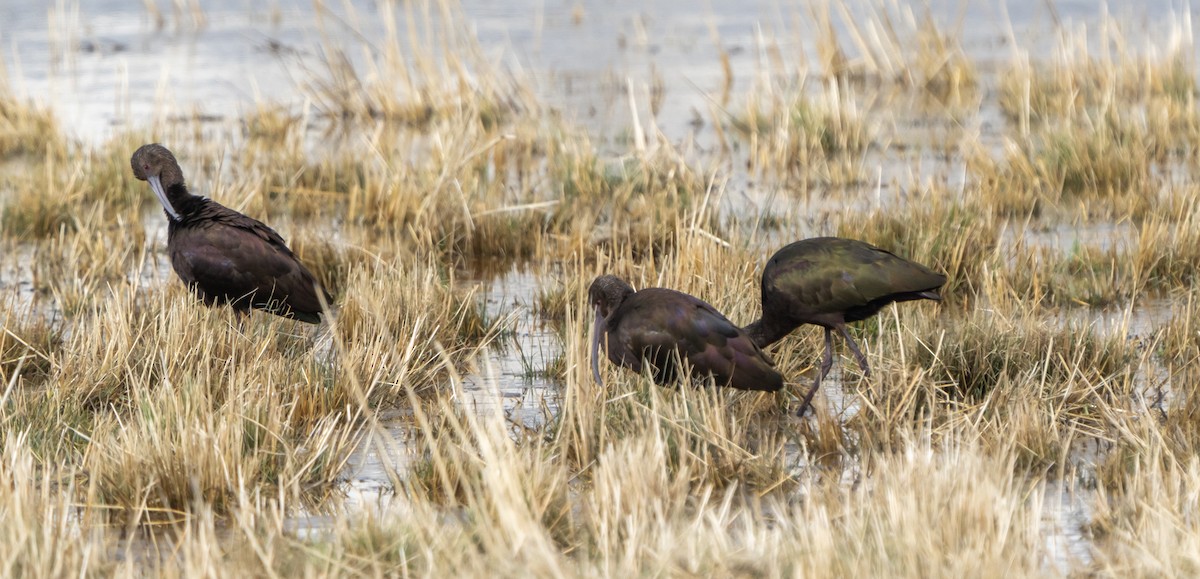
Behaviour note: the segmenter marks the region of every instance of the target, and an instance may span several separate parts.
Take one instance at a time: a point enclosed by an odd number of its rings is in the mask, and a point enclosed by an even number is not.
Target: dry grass
[[[47,376],[53,367],[52,355],[56,353],[62,341],[61,333],[56,324],[31,305],[20,305],[9,302],[5,304],[2,314],[2,322],[3,333],[0,337],[0,379],[7,384],[19,375],[31,379]]]
[[[144,183],[138,182],[129,171],[128,150],[150,140],[140,132],[122,134],[94,150],[77,151],[74,147],[61,143],[25,170],[15,171],[9,176],[7,185],[12,191],[0,206],[0,222],[3,226],[3,234],[12,238],[51,237],[63,232],[72,233],[87,226],[80,224],[81,220],[107,221],[111,226],[140,229],[142,222],[141,208],[148,207],[152,201],[144,196]]]
[[[999,161],[987,156],[972,157],[973,170],[980,176],[983,196],[999,215],[1020,218],[1074,205],[1102,203],[1087,209],[1098,215],[1120,215],[1137,208],[1157,185],[1153,170],[1158,167],[1157,139],[1145,127],[1113,109],[1100,118],[1086,117],[1077,122],[1067,121],[1060,125],[1045,125],[1027,139],[1006,142],[1004,159]]]
[[[495,340],[503,328],[499,320],[488,320],[472,292],[455,291],[453,279],[429,264],[405,268],[382,265],[358,271],[348,282],[337,323],[338,339],[353,348],[345,354],[365,370],[359,380],[380,381],[389,388],[388,395],[395,396],[405,388],[422,389],[412,384],[435,384],[432,378],[446,369],[444,352],[449,352],[452,359],[457,359],[483,345]],[[388,366],[396,366],[398,373],[377,374]],[[397,284],[396,279],[403,279],[407,283]]]
[[[963,34],[905,2],[827,3],[801,16],[816,29],[816,67],[775,57],[720,124],[711,150],[659,134],[607,141],[565,121],[543,101],[542,87],[481,47],[453,2],[380,4],[384,38],[319,45],[298,88],[307,105],[260,102],[229,126],[163,125],[117,134],[109,143],[69,143],[48,113],[0,92],[0,208],[4,251],[0,261],[0,569],[14,575],[404,576],[892,576],[1189,575],[1196,570],[1195,488],[1200,471],[1195,273],[1200,264],[1193,163],[1200,143],[1191,60],[1178,45],[1126,51],[1111,27],[1098,40],[1114,52],[1099,54],[1069,33],[1049,61],[1021,55],[999,76],[965,56]],[[817,233],[862,239],[946,273],[945,300],[893,306],[852,328],[873,369],[864,377],[842,346],[810,419],[793,416],[822,349],[819,329],[804,328],[769,349],[788,385],[779,395],[658,384],[605,362],[602,389],[590,377],[587,283],[602,271],[699,296],[740,324],[759,316],[758,279],[767,256],[784,243]],[[193,189],[274,225],[335,296],[330,320],[315,328],[256,312],[247,318],[199,305],[168,269],[162,246],[165,222],[148,190],[127,170],[130,151],[152,139],[174,148]],[[1044,245],[1033,234],[1109,226],[1117,238]],[[520,296],[485,296],[482,288],[516,268],[537,285]],[[529,325],[549,323],[560,347],[539,356],[521,348]],[[349,463],[376,461],[365,508]],[[891,134],[925,122],[955,143]],[[1051,515],[1063,493],[1076,493],[1079,519]],[[521,355],[525,377],[502,376],[495,362]],[[1153,297],[1171,303],[1166,319],[1139,317]],[[1065,537],[1078,541],[1088,556],[1073,560],[1054,545]],[[1003,110],[1009,123],[979,129],[981,110]],[[897,159],[923,164],[864,183]],[[327,8],[318,1],[319,26],[340,26]],[[764,35],[763,52],[778,56],[784,48]],[[523,385],[530,376],[553,382],[546,390]],[[761,190],[781,193],[755,208]],[[1117,324],[1091,322],[1116,311]]]
[[[1132,47],[1123,34],[1121,24],[1111,19],[1101,23],[1099,39],[1087,37],[1086,31],[1070,30],[1060,36],[1058,45],[1049,59],[1035,61],[1027,54],[1020,54],[1010,69],[1001,75],[999,103],[1003,111],[1012,118],[1030,122],[1066,117],[1118,103],[1139,105],[1164,104],[1156,99],[1163,98],[1178,102],[1191,102],[1195,99],[1196,83],[1190,55],[1193,42],[1190,29],[1180,22],[1166,48],[1152,47],[1142,50]]]
[[[908,90],[915,90],[949,109],[957,108],[974,98],[978,82],[976,66],[962,51],[959,31],[947,32],[945,24],[926,7],[922,9],[900,2],[822,2],[812,8],[816,22],[817,51],[821,71],[826,75],[863,84],[896,84]]]
[[[801,96],[786,98],[774,95],[748,101],[745,112],[733,118],[732,127],[747,143],[749,164],[761,173],[776,173],[793,178],[799,182],[844,186],[861,182],[863,178],[863,154],[872,141],[871,128],[863,121],[863,115],[854,99],[842,93],[849,89],[831,81],[826,90],[816,97],[804,96],[803,86],[799,90]]]
[[[933,328],[934,335],[920,336],[920,343],[940,345],[937,349],[919,351],[913,362],[922,368],[934,366],[932,377],[963,396],[983,397],[997,388],[1018,384],[1036,388],[1038,384],[1065,388],[1076,396],[1088,398],[1088,389],[1073,385],[1076,381],[1114,392],[1113,396],[1122,396],[1130,387],[1139,362],[1133,347],[1118,330],[1106,333],[1071,322],[1064,323],[1061,328],[1047,327],[1047,313],[1027,310],[1007,312],[993,306],[986,309],[977,309],[948,328]],[[1063,402],[1068,407],[1087,402]]]
[[[0,65],[0,161],[9,161],[12,157],[23,156],[36,158],[64,146],[65,139],[56,119],[48,109],[35,103],[17,98],[11,91],[7,71],[4,65]]]
[[[1200,224],[1197,217],[1195,198],[1190,196],[1189,191],[1182,191],[1184,203],[1171,213],[1156,213],[1140,223],[1137,250],[1131,257],[1136,272],[1141,275],[1147,286],[1158,289],[1191,288],[1196,280],[1196,266],[1200,264],[1200,248],[1196,245],[1200,240]]]

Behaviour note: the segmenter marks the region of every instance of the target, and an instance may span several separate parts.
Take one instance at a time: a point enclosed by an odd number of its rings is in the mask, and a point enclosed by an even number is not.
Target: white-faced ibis
[[[286,245],[284,239],[271,228],[259,221],[204,197],[191,194],[187,189],[180,166],[171,152],[160,144],[148,144],[139,148],[130,159],[136,179],[147,181],[164,208],[168,221],[167,249],[173,268],[185,284],[208,305],[227,303],[242,315],[253,308],[310,323],[319,323],[322,310],[319,294],[329,303],[329,296],[317,284],[314,277]]]
[[[615,364],[640,372],[644,361],[652,364],[655,381],[662,384],[676,381],[681,373],[676,362],[686,360],[697,375],[713,375],[717,384],[746,390],[777,391],[783,386],[783,378],[774,368],[773,362],[747,334],[707,303],[690,295],[664,288],[647,288],[635,292],[631,286],[616,276],[604,275],[595,279],[589,289],[589,301],[596,311],[592,350],[592,370],[597,383],[603,384],[599,372],[599,351],[602,341],[607,341],[607,357]]]
[[[871,317],[890,303],[922,299],[941,300],[936,290],[946,282],[946,276],[864,242],[833,237],[805,239],[785,246],[771,257],[762,275],[762,317],[744,329],[759,347],[765,347],[779,340],[804,323],[824,327],[825,349],[821,366],[812,388],[803,401],[799,413],[803,414],[821,382],[832,366],[832,333],[835,329],[843,336],[865,375],[869,375],[869,366],[866,358],[846,329],[846,324]]]

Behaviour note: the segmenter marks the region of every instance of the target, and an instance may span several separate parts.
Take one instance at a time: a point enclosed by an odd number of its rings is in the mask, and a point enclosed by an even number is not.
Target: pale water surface
[[[170,2],[157,2],[163,18],[157,22],[140,2],[114,0],[0,3],[0,50],[13,91],[52,108],[75,138],[98,143],[116,132],[162,120],[198,118],[217,127],[235,122],[262,101],[301,109],[309,104],[299,86],[317,69],[322,45],[341,45],[352,58],[385,36],[376,1],[318,2],[306,0],[215,0],[202,2],[203,24]],[[533,85],[543,101],[603,142],[630,138],[632,124],[630,93],[644,128],[660,130],[672,142],[692,142],[702,149],[712,146],[711,113],[720,108],[725,79],[720,62],[722,51],[728,55],[733,72],[731,92],[735,97],[776,72],[764,62],[767,48],[777,48],[792,72],[814,59],[812,2],[771,0],[735,2],[676,0],[633,1],[464,0],[460,10],[487,56]],[[555,408],[558,388],[537,371],[562,353],[558,339],[533,313],[542,279],[520,269],[463,283],[481,285],[489,316],[512,316],[512,343],[494,351],[481,375],[467,377],[464,403],[484,411],[500,407],[516,424],[538,424]],[[984,90],[994,90],[994,78],[987,76],[1012,58],[1015,44],[1038,55],[1054,49],[1056,23],[1081,29],[1098,26],[1105,7],[1090,1],[964,2],[937,0],[927,3],[945,29],[960,30],[964,49],[984,73]],[[365,444],[346,471],[347,491],[363,509],[403,508],[391,493],[379,449],[390,448],[387,461],[402,468],[411,461],[406,420],[398,416],[387,428],[398,445]],[[1081,529],[1088,521],[1087,503],[1069,482],[1045,487],[1046,540],[1061,572],[1091,555]],[[917,148],[915,156],[878,156],[867,163],[882,197],[895,176],[953,175],[958,158],[943,159]],[[1045,232],[1016,231],[1029,242],[1068,248],[1077,243],[1111,246],[1131,243],[1137,234],[1124,225],[1090,226]],[[1107,3],[1109,13],[1122,14],[1125,25],[1150,35],[1169,29],[1188,5],[1161,1]],[[758,190],[751,179],[733,179],[726,203],[787,202],[787,198]],[[984,142],[995,141],[1004,119],[987,105],[968,120]],[[923,132],[937,133],[919,114],[895,113],[896,131],[918,140]],[[0,271],[0,292],[28,291],[21,271]],[[297,532],[319,534],[328,522],[320,516],[295,518]],[[841,398],[838,379],[825,382],[831,403],[852,413],[855,400]],[[165,221],[154,219],[150,236],[165,243]],[[148,275],[165,283],[171,277],[162,260]],[[1171,314],[1169,306],[1148,309],[1156,324]],[[847,3],[853,12],[893,3]],[[1095,318],[1104,327],[1122,313],[1098,313]],[[1153,323],[1113,324],[1146,333]],[[660,100],[652,111],[652,90]]]

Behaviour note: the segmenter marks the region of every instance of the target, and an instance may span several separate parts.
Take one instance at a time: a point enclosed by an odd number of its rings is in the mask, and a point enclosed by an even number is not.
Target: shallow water
[[[120,0],[60,1],[53,4],[8,3],[0,7],[0,37],[12,87],[20,94],[52,107],[72,132],[87,140],[100,141],[126,126],[145,126],[151,119],[199,116],[212,122],[233,122],[260,101],[298,106],[304,99],[297,86],[306,67],[315,65],[323,37],[353,58],[358,39],[380,39],[385,33],[372,0],[334,2],[211,0],[203,3],[202,24],[189,12],[178,12],[172,3],[160,2],[161,23],[140,4]],[[464,0],[459,10],[486,54],[532,82],[544,100],[595,133],[610,137],[628,132],[630,125],[629,87],[631,83],[642,123],[652,122],[672,140],[706,132],[702,122],[716,98],[719,107],[726,82],[719,56],[728,54],[734,95],[777,73],[764,52],[776,47],[789,71],[812,59],[816,49],[811,19],[817,9],[807,3],[766,0],[697,4],[684,0],[598,2]],[[948,30],[960,30],[964,52],[985,71],[1009,62],[1013,40],[1035,54],[1055,47],[1054,22],[1078,28],[1095,27],[1103,13],[1136,16],[1121,19],[1153,34],[1178,18],[1176,1],[1108,2],[1107,7],[1088,1],[962,2],[937,0],[927,4]],[[851,16],[881,13],[874,3],[847,2]],[[893,8],[884,11],[899,22],[924,16],[921,10]],[[662,92],[651,116],[648,100],[651,85]],[[929,127],[914,115],[905,129]],[[1000,119],[984,115],[981,133]],[[834,24],[846,38],[844,24],[835,17]],[[403,3],[393,9],[402,17]]]
[[[161,26],[139,2],[95,0],[84,3],[60,1],[52,5],[10,2],[0,6],[0,37],[10,85],[16,92],[51,108],[78,139],[99,143],[117,132],[163,120],[199,118],[215,127],[233,124],[262,101],[302,108],[307,100],[297,85],[318,62],[322,41],[345,47],[352,58],[358,58],[359,37],[376,40],[384,35],[373,1],[328,2],[276,0],[263,6],[238,0],[204,2],[203,23],[163,2]],[[541,98],[601,141],[625,142],[631,137],[634,112],[645,132],[661,131],[672,143],[692,143],[701,152],[717,146],[710,119],[728,106],[725,93],[743,94],[757,83],[777,83],[786,80],[768,56],[776,50],[789,72],[814,56],[809,3],[770,0],[697,4],[689,0],[618,1],[464,0],[461,11],[488,57],[529,80]],[[484,367],[464,379],[463,404],[484,412],[499,408],[516,424],[539,425],[555,411],[559,385],[538,371],[563,353],[559,338],[532,313],[540,285],[551,281],[520,269],[463,280],[466,285],[481,286],[489,317],[511,316],[511,339],[491,350]],[[984,90],[995,90],[987,78],[1011,59],[1014,40],[1027,51],[1053,50],[1055,20],[1077,27],[1095,26],[1103,10],[1091,1],[968,3],[938,0],[929,4],[951,26],[961,26],[964,49],[985,74]],[[947,127],[930,123],[915,105],[894,113],[894,132],[910,152],[868,152],[869,180],[856,198],[798,200],[747,179],[731,182],[723,201],[737,209],[767,204],[818,205],[832,211],[877,206],[905,193],[895,182],[916,182],[961,173],[962,158],[933,154],[920,144],[941,138]],[[407,417],[396,416],[384,421],[385,439],[368,439],[346,469],[349,503],[365,510],[398,509],[387,473],[392,467],[402,473],[413,458]],[[1046,542],[1058,573],[1090,559],[1089,543],[1080,530],[1088,520],[1087,503],[1071,484],[1050,482],[1045,487]],[[1099,224],[1020,234],[1026,242],[1068,250],[1076,244],[1118,248],[1137,236],[1127,224]],[[1136,312],[1069,314],[1095,317],[1092,322],[1144,335],[1169,317],[1170,308],[1143,303]],[[1110,13],[1136,13],[1135,26],[1150,33],[1171,20],[1176,2],[1109,2]],[[997,109],[984,106],[962,122],[988,147],[998,147],[1004,119]],[[32,291],[27,268],[0,270],[0,291],[27,300]],[[822,395],[843,412],[854,413],[855,400],[842,397],[839,371],[826,379]],[[297,533],[319,535],[331,521],[316,515],[295,517],[292,524]],[[161,258],[142,273],[146,283],[167,283],[172,276]],[[147,236],[159,249],[165,244],[165,222],[157,215],[147,220]],[[719,61],[727,54],[733,76],[727,79]],[[851,11],[873,9],[865,3],[851,5]]]

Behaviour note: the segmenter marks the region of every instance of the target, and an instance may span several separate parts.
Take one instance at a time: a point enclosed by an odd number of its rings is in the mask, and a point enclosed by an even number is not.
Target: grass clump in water
[[[0,160],[18,156],[26,156],[39,158],[51,153],[59,153],[65,149],[66,143],[57,121],[49,110],[29,102],[23,102],[11,94],[7,77],[2,66],[0,66]]]
[[[394,395],[404,389],[428,390],[437,384],[436,378],[448,371],[445,360],[458,360],[499,337],[502,328],[496,321],[488,319],[473,292],[454,290],[453,277],[446,277],[436,266],[418,265],[402,268],[380,265],[358,271],[350,277],[345,290],[347,297],[341,305],[337,326],[338,338],[348,344],[360,344],[351,352],[352,366],[373,369],[359,376],[360,383],[383,386],[378,391],[372,386],[372,397]]]
[[[662,150],[646,157],[636,157],[613,163],[605,163],[593,153],[587,143],[581,143],[579,148],[558,153],[552,162],[551,178],[562,187],[561,199],[550,212],[549,232],[565,237],[569,248],[578,251],[598,245],[609,248],[629,248],[634,254],[642,256],[663,255],[681,242],[679,233],[698,229],[720,236],[721,230],[713,210],[720,191],[714,191],[713,176],[704,174],[689,166],[675,152]]]
[[[1106,116],[1042,128],[1027,141],[1006,143],[1004,159],[998,162],[985,155],[974,154],[969,161],[970,171],[978,177],[981,199],[999,215],[1015,217],[1040,216],[1054,208],[1065,208],[1098,200],[1107,202],[1090,210],[1099,216],[1106,206],[1110,214],[1144,203],[1143,199],[1155,183],[1152,170],[1160,154],[1144,127],[1124,118],[1114,111]]]
[[[1069,323],[1060,328],[1047,327],[1028,312],[1004,314],[996,310],[976,309],[966,318],[948,328],[944,337],[931,336],[922,342],[942,344],[941,352],[923,351],[915,360],[919,366],[931,368],[934,378],[949,385],[962,395],[979,398],[1000,387],[1031,383],[1051,395],[1064,395],[1063,402],[1086,411],[1092,389],[1105,396],[1118,395],[1127,388],[1138,365],[1136,352],[1123,336]],[[1081,383],[1087,388],[1069,388],[1065,393],[1058,389]]]
[[[748,156],[751,167],[765,174],[786,175],[805,183],[820,183],[838,186],[856,183],[862,180],[862,157],[871,140],[871,134],[864,116],[851,99],[841,96],[845,88],[832,83],[826,92],[817,97],[798,96],[791,100],[770,99],[765,106],[751,99],[744,114],[732,120],[732,128],[749,146]]]
[[[1148,53],[1140,58],[1131,54],[1111,54],[1097,57],[1087,54],[1086,43],[1078,43],[1057,54],[1058,58],[1049,64],[1033,64],[1026,55],[1001,76],[999,103],[1006,115],[1015,120],[1041,121],[1061,118],[1107,106],[1116,101],[1142,103],[1161,97],[1178,102],[1187,102],[1194,99],[1196,92],[1195,75],[1187,51],[1178,50],[1161,57]]]

